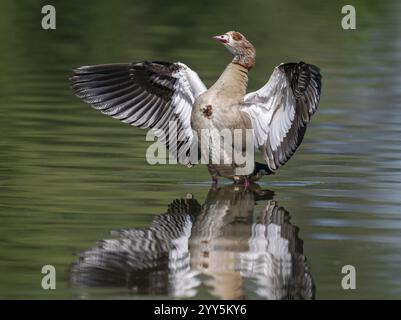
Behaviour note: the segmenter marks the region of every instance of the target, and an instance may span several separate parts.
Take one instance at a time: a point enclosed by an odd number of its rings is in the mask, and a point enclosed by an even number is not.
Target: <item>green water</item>
[[[137,291],[124,284],[94,287],[71,281],[71,268],[78,260],[78,253],[95,247],[98,240],[113,238],[111,230],[148,228],[157,216],[166,212],[169,203],[190,193],[201,204],[215,203],[209,198],[210,178],[205,167],[199,166],[192,169],[177,165],[149,166],[145,158],[146,146],[145,131],[128,126],[98,113],[72,95],[68,79],[72,67],[91,64],[147,60],[182,61],[198,72],[208,87],[212,84],[229,61],[229,54],[210,37],[233,29],[244,33],[257,48],[257,65],[250,75],[249,90],[255,90],[266,82],[274,66],[282,62],[303,60],[318,65],[323,73],[323,88],[320,106],[310,125],[303,143],[293,158],[275,175],[261,181],[260,188],[274,191],[274,200],[259,199],[246,215],[251,221],[244,222],[249,229],[272,200],[291,215],[291,226],[296,228],[314,285],[316,299],[401,298],[401,129],[401,47],[400,4],[396,1],[352,1],[357,11],[357,30],[345,31],[340,27],[342,1],[332,1],[323,5],[321,1],[246,1],[237,4],[233,1],[53,1],[57,11],[57,30],[41,30],[41,8],[47,1],[5,1],[1,3],[0,41],[0,298],[146,298],[174,297],[170,290],[153,291],[150,284]],[[192,276],[200,281],[191,297],[206,298],[224,297],[210,283],[210,274],[205,272]],[[47,264],[55,265],[57,272],[57,289],[46,291],[41,288],[41,267]],[[242,277],[241,294],[248,298],[261,298],[256,281],[237,272],[236,276]],[[341,269],[345,264],[356,267],[356,290],[343,290]],[[232,241],[232,252],[243,252],[236,245],[236,232],[231,233],[222,227],[223,240]],[[238,229],[241,245],[248,240],[249,230]],[[207,217],[213,217],[213,210],[208,207]],[[239,194],[245,197],[250,195],[239,190]],[[171,281],[165,277],[156,281]]]

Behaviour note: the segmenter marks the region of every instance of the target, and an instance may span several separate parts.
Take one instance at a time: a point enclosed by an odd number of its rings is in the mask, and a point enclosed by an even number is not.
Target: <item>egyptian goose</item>
[[[159,139],[181,163],[192,166],[200,156],[194,160],[192,147],[205,129],[228,130],[233,133],[236,129],[242,131],[251,130],[254,149],[260,151],[267,164],[263,164],[252,161],[252,169],[245,174],[238,174],[236,169],[244,165],[233,160],[229,162],[217,162],[209,157],[207,166],[215,184],[219,175],[247,185],[264,175],[273,173],[288,161],[302,141],[311,116],[315,113],[320,99],[321,85],[321,77],[319,67],[302,62],[281,64],[275,68],[268,82],[259,90],[246,94],[249,70],[255,65],[255,48],[240,32],[231,31],[222,35],[213,37],[227,48],[232,55],[233,59],[213,86],[207,89],[196,73],[183,63],[149,62],[110,64],[80,67],[74,70],[74,74],[71,78],[73,90],[78,97],[103,113],[126,123],[142,128],[152,128],[154,133]],[[210,150],[214,150],[213,155],[225,152],[216,139],[211,139],[207,148],[196,147],[201,154],[208,156]],[[171,143],[169,126],[173,121],[177,132],[176,143]],[[245,141],[239,147],[233,147],[233,154],[245,151]]]

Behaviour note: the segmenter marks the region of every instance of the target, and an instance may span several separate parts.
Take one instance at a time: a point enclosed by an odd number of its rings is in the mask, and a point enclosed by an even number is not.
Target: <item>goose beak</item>
[[[212,38],[224,44],[228,43],[228,36],[224,34],[225,35],[221,35],[215,36]]]

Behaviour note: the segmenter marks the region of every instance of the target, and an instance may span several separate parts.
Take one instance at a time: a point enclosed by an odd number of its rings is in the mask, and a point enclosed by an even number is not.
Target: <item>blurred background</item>
[[[0,40],[0,297],[21,299],[169,297],[169,292],[162,294],[138,294],[128,288],[90,289],[72,285],[70,281],[70,266],[78,259],[77,254],[94,246],[98,240],[111,237],[110,230],[125,228],[148,228],[155,217],[165,212],[169,203],[191,192],[202,203],[209,191],[210,178],[205,167],[148,165],[144,156],[149,143],[145,141],[146,131],[122,124],[97,112],[72,95],[68,79],[73,67],[92,64],[149,60],[182,61],[196,71],[207,86],[212,85],[231,58],[223,47],[211,40],[211,36],[234,30],[244,33],[257,49],[257,64],[250,74],[249,91],[256,90],[267,81],[275,64],[301,60],[320,66],[323,77],[323,86],[320,106],[308,129],[303,143],[291,160],[275,175],[261,180],[260,187],[274,191],[274,199],[291,214],[292,224],[297,226],[316,289],[316,299],[401,298],[401,75],[401,4],[397,1],[329,1],[250,0],[246,1],[173,1],[169,0],[133,1],[6,1],[1,2]],[[41,269],[47,263],[57,268],[57,290],[46,291],[41,288]],[[54,4],[57,14],[57,30],[43,30],[41,9],[44,4]],[[347,4],[356,6],[357,30],[343,30],[341,8]],[[343,290],[341,268],[349,264],[356,267],[357,290]],[[194,297],[216,298],[205,284],[201,284]],[[244,295],[254,298],[255,284],[250,280],[244,287]],[[255,205],[255,218],[266,204]]]

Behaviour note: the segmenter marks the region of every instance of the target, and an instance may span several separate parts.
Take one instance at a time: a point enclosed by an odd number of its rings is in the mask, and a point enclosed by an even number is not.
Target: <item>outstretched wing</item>
[[[91,106],[105,114],[124,122],[140,128],[153,128],[156,135],[162,143],[166,144],[172,154],[185,164],[189,163],[188,155],[193,137],[190,121],[192,107],[196,97],[207,89],[196,73],[183,63],[153,62],[141,62],[139,63],[128,63],[85,66],[73,70],[75,74],[71,77],[72,87],[76,95]],[[177,143],[169,145],[170,140],[168,136],[170,122],[174,122],[177,132]]]
[[[251,120],[254,131],[254,137],[255,145],[261,152],[270,169],[274,171],[287,162],[291,157],[301,143],[311,117],[317,109],[320,98],[321,88],[321,76],[319,67],[301,62],[299,63],[288,63],[277,66],[266,85],[257,91],[247,94],[244,99],[244,104],[240,110],[248,115]]]

